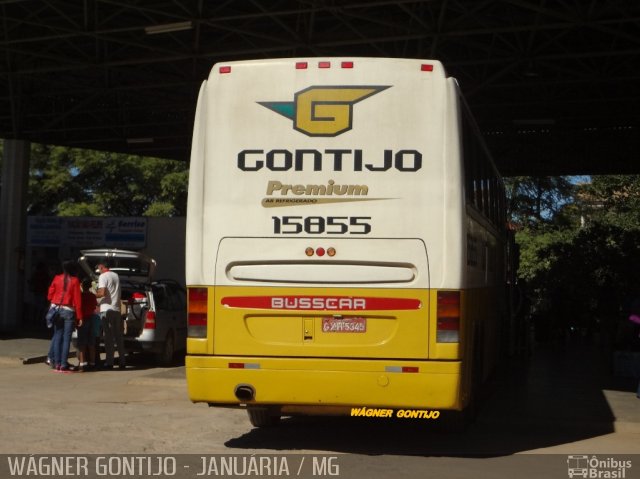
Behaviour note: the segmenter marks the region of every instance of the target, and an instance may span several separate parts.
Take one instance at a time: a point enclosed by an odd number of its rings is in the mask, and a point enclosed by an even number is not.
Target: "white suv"
[[[187,320],[186,311],[186,292],[183,286],[173,280],[164,280],[152,281],[156,265],[156,261],[138,252],[116,249],[94,249],[81,251],[82,256],[77,260],[85,272],[95,283],[99,275],[96,271],[96,264],[107,263],[110,270],[118,274],[120,279],[125,345],[127,351],[135,350],[154,353],[159,364],[166,366],[172,363],[176,351],[184,351],[186,347]]]

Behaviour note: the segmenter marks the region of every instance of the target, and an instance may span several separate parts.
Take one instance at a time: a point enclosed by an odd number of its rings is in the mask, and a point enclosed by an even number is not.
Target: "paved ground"
[[[606,363],[600,354],[578,346],[563,351],[539,350],[525,363],[506,368],[492,383],[484,399],[477,421],[464,433],[449,433],[430,428],[420,421],[386,421],[355,418],[288,418],[275,429],[256,429],[251,427],[243,411],[209,408],[203,404],[191,404],[187,397],[184,367],[158,368],[144,357],[132,357],[126,370],[66,374],[52,373],[43,363],[48,347],[48,339],[0,337],[0,396],[4,403],[0,411],[0,454],[18,453],[131,454],[339,454],[359,473],[353,477],[474,477],[481,463],[485,477],[508,477],[502,473],[488,474],[491,470],[510,471],[509,477],[566,477],[567,456],[576,454],[629,455],[637,465],[624,478],[640,477],[640,399],[635,398],[635,380],[611,377]]]

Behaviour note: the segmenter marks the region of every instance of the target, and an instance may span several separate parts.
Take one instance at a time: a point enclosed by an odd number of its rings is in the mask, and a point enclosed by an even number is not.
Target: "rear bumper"
[[[270,406],[279,408],[283,411],[292,410],[334,407],[368,407],[437,409],[460,410],[463,404],[461,396],[461,363],[457,361],[437,361],[328,359],[203,356],[187,355],[186,360],[186,373],[189,397],[192,401],[224,406]],[[234,395],[237,385],[250,385],[255,392],[255,400],[243,403]],[[417,372],[401,372],[403,368],[417,368]],[[242,363],[246,364],[245,369],[237,366]]]

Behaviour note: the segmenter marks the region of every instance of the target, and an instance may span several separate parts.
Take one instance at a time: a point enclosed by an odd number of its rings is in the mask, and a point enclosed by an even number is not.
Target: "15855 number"
[[[313,234],[345,234],[362,235],[370,233],[371,229],[370,221],[372,217],[326,217],[312,216],[308,217],[296,216],[273,216],[274,234],[298,234],[302,233]]]

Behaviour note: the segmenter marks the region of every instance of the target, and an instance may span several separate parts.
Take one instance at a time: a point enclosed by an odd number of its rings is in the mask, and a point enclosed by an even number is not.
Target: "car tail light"
[[[459,343],[460,318],[460,291],[439,291],[437,294],[437,319],[436,342],[441,343]]]
[[[155,311],[150,310],[146,312],[145,316],[144,329],[156,329],[156,315]]]
[[[206,337],[207,329],[208,294],[208,288],[188,288],[188,336],[200,338]]]

